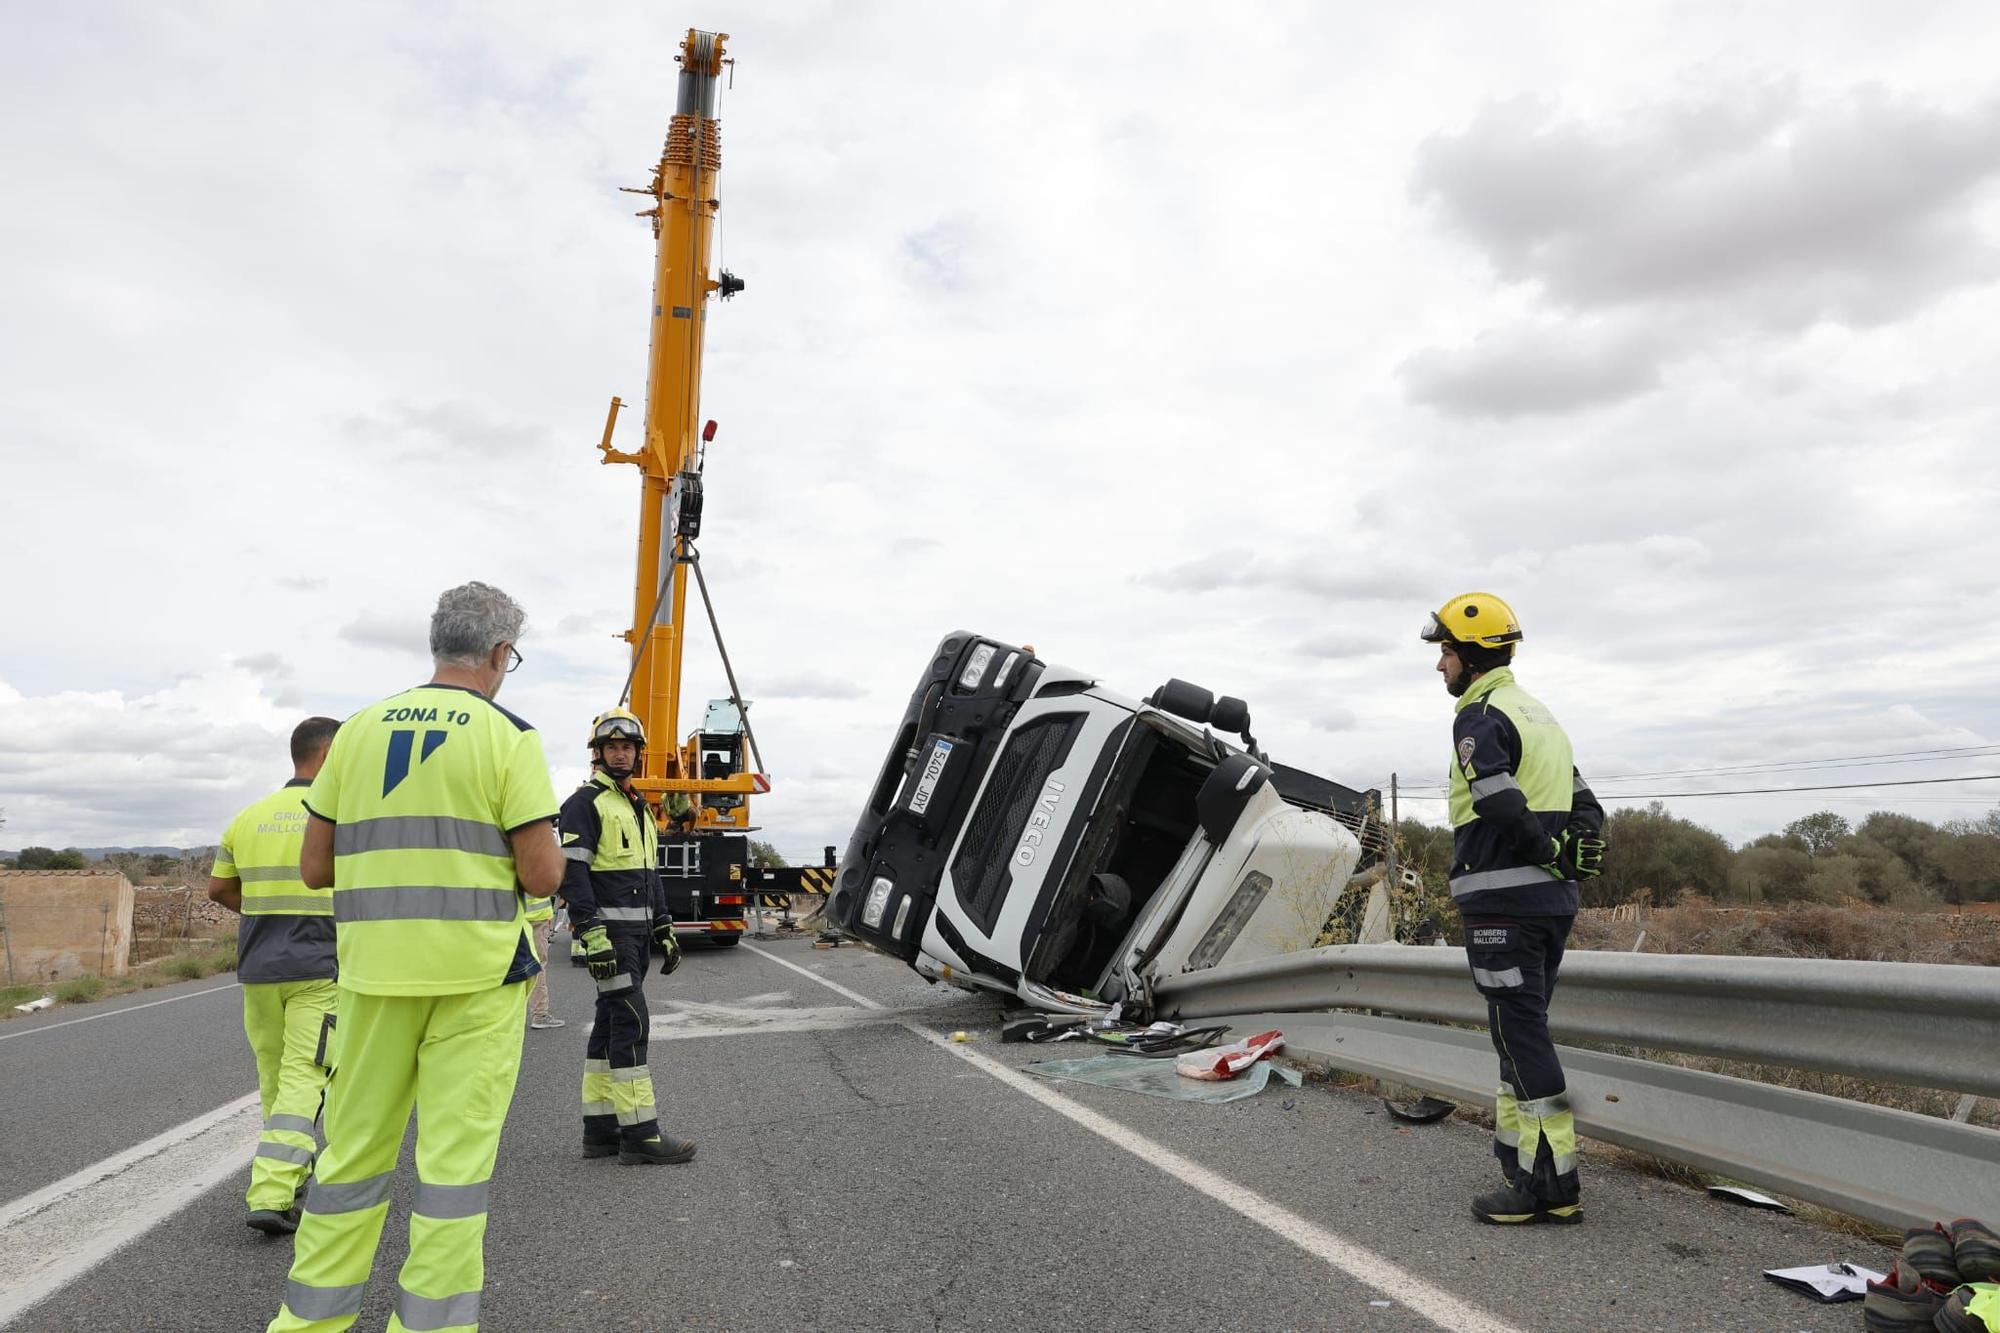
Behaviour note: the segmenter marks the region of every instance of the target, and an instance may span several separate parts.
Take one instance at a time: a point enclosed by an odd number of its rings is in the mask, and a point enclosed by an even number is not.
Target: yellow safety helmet
[[[1470,592],[1451,599],[1439,610],[1431,614],[1420,635],[1425,642],[1466,644],[1495,649],[1509,649],[1523,638],[1517,618],[1508,604],[1493,594],[1482,592]]]
[[[622,707],[615,707],[600,714],[593,720],[588,747],[594,751],[609,740],[630,740],[643,750],[647,744],[643,724],[636,714]]]

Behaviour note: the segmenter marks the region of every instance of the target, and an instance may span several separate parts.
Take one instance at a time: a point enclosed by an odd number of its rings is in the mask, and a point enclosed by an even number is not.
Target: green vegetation
[[[86,975],[74,978],[56,985],[53,994],[60,1003],[75,1003],[96,1000],[105,994],[106,981],[103,977]]]
[[[191,980],[233,970],[236,964],[236,946],[231,942],[225,946],[197,954],[188,954],[168,960],[161,965],[160,971],[170,977],[182,980]]]
[[[21,870],[65,870],[86,868],[86,859],[81,851],[75,848],[70,848],[59,851],[46,847],[32,846],[21,849],[11,862],[9,868]]]
[[[38,998],[43,992],[39,987],[26,985],[0,986],[0,1015],[10,1014],[16,1005],[28,1002]]]

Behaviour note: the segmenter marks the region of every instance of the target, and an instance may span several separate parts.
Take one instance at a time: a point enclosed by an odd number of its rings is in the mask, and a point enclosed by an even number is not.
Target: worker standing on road
[[[584,1157],[618,1156],[623,1164],[685,1163],[693,1158],[697,1145],[663,1134],[658,1125],[654,1090],[647,1061],[650,1015],[642,988],[654,943],[664,950],[661,975],[673,973],[681,959],[658,871],[656,822],[651,806],[629,782],[640,761],[646,739],[640,718],[620,706],[593,720],[589,743],[593,774],[562,806],[560,825],[564,870],[562,893],[568,905],[572,937],[582,943],[588,968],[597,985],[596,1007],[582,1082]]]
[[[536,957],[542,968],[534,977],[529,999],[530,1028],[539,1030],[554,1029],[566,1026],[566,1020],[551,1015],[547,979],[550,938],[554,925],[556,909],[553,896],[529,899],[525,913],[532,935]]]
[[[327,1047],[336,1007],[335,926],[331,894],[310,889],[300,880],[299,861],[307,815],[303,799],[340,724],[333,718],[312,716],[295,727],[289,745],[295,775],[284,786],[240,811],[223,835],[211,874],[207,897],[239,914],[237,977],[243,988],[243,1025],[257,1065],[262,1125],[247,1195],[247,1225],[274,1237],[296,1231],[299,1199],[316,1152],[315,1130],[328,1077]]]
[[[553,893],[563,864],[552,826],[557,809],[540,738],[529,724],[491,701],[520,660],[521,608],[497,588],[470,582],[441,595],[431,625],[432,681],[368,706],[343,723],[305,802],[310,816],[299,866],[306,885],[333,888],[341,994],[336,1068],[326,1108],[326,1143],[302,1218],[282,1308],[266,1332],[347,1329],[361,1307],[412,1108],[417,1109],[416,1188],[391,1331],[477,1329],[489,1182],[522,1056],[526,983],[538,968],[525,923],[523,899]]]
[[[1440,648],[1437,670],[1457,705],[1449,789],[1455,845],[1449,887],[1460,914],[1473,980],[1487,1001],[1490,1034],[1499,1056],[1502,1082],[1496,1094],[1495,1147],[1508,1187],[1474,1198],[1473,1214],[1488,1223],[1581,1222],[1575,1123],[1548,1021],[1548,1005],[1580,898],[1578,881],[1600,873],[1604,849],[1601,807],[1574,766],[1570,741],[1549,711],[1517,685],[1509,664],[1522,634],[1512,608],[1488,592],[1455,597],[1430,616],[1420,637]]]

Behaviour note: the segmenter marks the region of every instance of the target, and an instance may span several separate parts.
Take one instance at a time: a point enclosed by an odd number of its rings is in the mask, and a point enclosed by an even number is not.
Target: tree
[[[790,864],[775,848],[771,843],[762,840],[752,839],[749,843],[749,861],[754,866],[784,867]]]
[[[179,863],[179,858],[163,853],[155,853],[146,858],[144,870],[147,875],[156,878],[170,873]]]
[[[1946,898],[1953,903],[2000,900],[2000,836],[1983,832],[1968,831],[1944,836],[1934,853]]]
[[[1796,820],[1785,828],[1786,835],[1801,840],[1810,856],[1817,857],[1830,853],[1839,839],[1848,835],[1850,830],[1846,820],[1835,812],[1821,811]]]
[[[48,868],[58,870],[80,870],[87,867],[87,859],[79,849],[72,847],[54,854]]]
[[[15,859],[15,868],[22,870],[42,870],[54,868],[54,859],[58,854],[54,849],[43,846],[31,846],[20,849]]]
[[[1663,803],[1655,801],[1642,811],[1620,810],[1607,815],[1603,832],[1607,847],[1602,875],[1582,883],[1585,905],[1599,906],[1623,903],[1642,890],[1650,891],[1655,902],[1668,905],[1689,891],[1717,898],[1728,889],[1733,852],[1725,840],[1708,829],[1669,814]]]
[[[1857,830],[1857,836],[1887,849],[1901,860],[1918,883],[1939,883],[1934,856],[1935,850],[1943,836],[1938,828],[1920,819],[1887,811],[1877,811],[1866,817]]]
[[[1761,837],[1737,853],[1733,888],[1741,896],[1752,901],[1787,901],[1811,897],[1810,884],[1813,868],[1813,859],[1800,840],[1792,835],[1771,834]]]

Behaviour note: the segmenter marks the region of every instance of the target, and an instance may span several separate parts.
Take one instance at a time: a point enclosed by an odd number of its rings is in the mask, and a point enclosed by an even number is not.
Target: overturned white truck
[[[1374,796],[1267,760],[1255,746],[1247,705],[1174,679],[1140,703],[1100,688],[1092,677],[989,638],[958,631],[942,639],[910,702],[843,857],[826,915],[833,927],[904,960],[927,978],[1009,993],[1042,1010],[1096,1014],[1119,1002],[1125,1018],[1149,1016],[1154,979],[1310,946],[1365,857],[1355,830],[1366,828]],[[1225,742],[1210,727],[1240,734],[1241,745]]]

